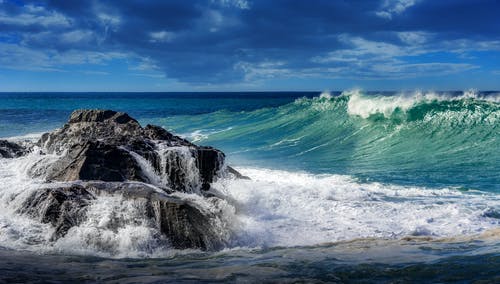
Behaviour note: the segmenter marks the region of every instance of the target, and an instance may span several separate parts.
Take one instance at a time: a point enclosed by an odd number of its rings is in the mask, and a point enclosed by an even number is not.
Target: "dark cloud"
[[[454,0],[432,1],[428,0],[336,1],[324,0],[310,1],[280,0],[143,1],[135,0],[111,1],[74,1],[58,0],[17,2],[0,0],[0,43],[17,41],[19,48],[55,52],[73,51],[129,54],[151,69],[164,72],[169,78],[192,83],[219,83],[236,82],[251,78],[264,78],[268,76],[333,76],[340,71],[356,75],[383,77],[383,69],[390,75],[412,68],[417,71],[421,69],[436,69],[438,62],[420,62],[418,66],[413,62],[405,62],[402,58],[433,52],[448,51],[455,41],[461,42],[461,50],[490,49],[498,51],[500,21],[498,15],[500,4],[494,0]],[[448,62],[439,66],[470,69],[477,67],[463,62]]]

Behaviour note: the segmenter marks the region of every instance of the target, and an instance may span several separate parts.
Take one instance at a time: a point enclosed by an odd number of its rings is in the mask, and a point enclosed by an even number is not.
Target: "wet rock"
[[[50,223],[55,227],[55,231],[52,237],[54,240],[65,235],[70,228],[77,225],[85,219],[86,209],[89,203],[94,197],[90,192],[80,185],[71,185],[67,187],[48,188],[37,190],[29,197],[18,211],[19,213],[28,215],[35,218],[44,223]]]
[[[210,184],[214,181],[214,177],[218,176],[218,171],[222,168],[224,161],[225,155],[220,151],[211,147],[198,147],[196,152],[196,156],[197,166],[200,172],[201,178],[203,182],[202,185],[202,190],[209,190]]]
[[[4,140],[0,140],[0,158],[14,158],[19,157],[24,155],[28,152],[27,148],[19,144],[11,142]]]
[[[129,152],[117,146],[103,143],[99,141],[88,141],[84,143],[72,145],[64,156],[46,168],[45,175],[48,181],[65,181],[88,180],[115,181],[135,180],[148,182],[147,178],[142,173],[141,169]]]
[[[143,200],[144,214],[149,217],[153,224],[169,241],[172,247],[179,249],[193,248],[207,250],[222,248],[227,240],[222,238],[214,225],[219,217],[209,212],[205,212],[190,201],[184,200],[166,193],[159,193],[154,188],[144,183],[118,182],[80,182],[78,183],[61,183],[55,184],[48,188],[43,188],[34,192],[25,202],[18,212],[34,217],[44,223],[49,223],[55,227],[55,231],[51,239],[55,240],[65,236],[69,229],[80,224],[85,221],[88,208],[102,194],[119,194],[128,200]]]
[[[79,110],[72,113],[68,122],[60,129],[44,134],[37,144],[45,155],[28,172],[33,176],[45,178],[49,185],[34,192],[18,212],[36,218],[55,227],[54,240],[63,237],[72,227],[77,226],[85,220],[88,208],[104,194],[117,194],[128,200],[142,200],[144,216],[170,241],[172,247],[182,249],[186,248],[215,249],[223,247],[228,238],[226,232],[220,228],[222,213],[209,211],[191,198],[184,199],[175,194],[178,192],[198,194],[198,198],[204,202],[213,202],[217,205],[224,198],[210,193],[210,185],[224,170],[224,153],[211,147],[201,147],[174,135],[159,126],[148,125],[144,128],[134,119],[125,113],[108,110]],[[232,168],[230,172],[237,177],[243,177]]]
[[[186,183],[186,177],[192,175],[194,170],[199,176],[200,189],[208,190],[224,164],[224,154],[218,150],[210,147],[200,147],[170,133],[161,127],[150,125],[142,128],[137,121],[124,113],[107,110],[77,110],[71,114],[69,121],[62,128],[50,133],[44,134],[37,144],[48,153],[63,154],[61,158],[45,170],[31,172],[42,172],[48,180],[64,181],[87,180],[118,181],[132,180],[144,182],[154,182],[148,179],[148,173],[144,173],[144,168],[134,155],[134,153],[145,159],[158,175],[165,177],[166,183],[160,186],[172,188],[179,191],[191,192],[194,185]],[[174,159],[164,159],[158,149],[172,146],[172,152],[180,147],[187,147],[192,153],[192,158],[196,159],[195,165],[197,169],[184,168],[186,156],[178,156]]]
[[[246,176],[243,175],[233,168],[229,166],[226,167],[227,172],[235,177],[235,178],[240,179],[250,180],[250,177]]]

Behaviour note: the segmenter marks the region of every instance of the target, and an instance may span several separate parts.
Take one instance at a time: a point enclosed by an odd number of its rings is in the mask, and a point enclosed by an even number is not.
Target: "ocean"
[[[500,92],[369,92],[350,90],[342,92],[156,93],[0,93],[0,139],[19,140],[36,140],[41,134],[62,126],[73,110],[88,108],[110,109],[127,112],[141,123],[158,125],[197,144],[216,147],[227,155],[227,163],[252,180],[219,179],[212,186],[230,200],[223,211],[234,232],[229,246],[220,251],[175,250],[155,240],[150,227],[134,222],[134,206],[116,196],[101,198],[91,207],[89,220],[57,241],[50,240],[50,226],[17,214],[16,210],[27,193],[35,190],[41,181],[26,178],[26,167],[32,156],[0,161],[0,282],[61,281],[133,283],[196,282],[355,282],[359,283],[412,282],[471,282],[477,280],[500,282]],[[119,217],[124,226],[110,228],[106,223]]]

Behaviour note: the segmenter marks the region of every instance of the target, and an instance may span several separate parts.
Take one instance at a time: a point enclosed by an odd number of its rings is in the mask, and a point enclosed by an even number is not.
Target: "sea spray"
[[[314,245],[367,238],[394,239],[394,240],[417,236],[423,236],[434,239],[473,235],[497,228],[500,224],[500,219],[483,214],[489,210],[500,210],[500,199],[498,195],[478,192],[463,192],[453,188],[432,189],[421,187],[407,187],[388,184],[359,182],[349,176],[333,175],[317,175],[301,172],[292,172],[255,168],[237,168],[244,174],[250,176],[253,180],[222,180],[215,183],[214,187],[228,196],[237,206],[237,216],[241,222],[240,245],[251,246],[295,246]]]
[[[159,231],[159,224],[155,223],[158,218],[151,218],[148,214],[149,207],[147,199],[139,197],[135,198],[126,198],[118,192],[112,193],[94,192],[96,198],[91,200],[83,220],[73,227],[62,237],[54,239],[55,229],[48,223],[42,222],[41,218],[24,214],[20,211],[25,205],[26,200],[41,188],[67,186],[66,182],[57,182],[46,184],[43,178],[32,179],[27,169],[36,164],[40,167],[46,166],[55,160],[57,156],[50,160],[46,159],[38,152],[33,152],[26,156],[14,159],[0,159],[0,205],[3,209],[0,219],[0,238],[3,247],[11,249],[19,249],[43,253],[58,253],[92,255],[117,258],[128,257],[166,257],[180,252],[172,248],[169,240]],[[205,214],[213,216],[208,226],[212,228],[216,238],[222,242],[229,243],[233,242],[231,233],[237,225],[234,206],[225,201],[218,198],[205,198],[195,193],[175,193],[174,197],[194,205]],[[165,195],[165,192],[157,187],[156,193]]]
[[[200,172],[197,166],[193,151],[195,150],[185,146],[175,147],[170,147],[159,143],[159,153],[161,161],[161,176],[163,180],[169,181],[169,186],[174,188],[179,184],[183,186],[186,192],[195,193],[199,193],[201,188],[202,183],[200,179]]]

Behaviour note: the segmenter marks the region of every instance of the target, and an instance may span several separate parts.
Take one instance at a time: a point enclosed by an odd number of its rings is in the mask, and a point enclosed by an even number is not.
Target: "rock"
[[[0,158],[14,158],[19,157],[25,155],[28,151],[29,150],[25,147],[16,143],[11,142],[4,140],[0,140]]]
[[[52,238],[54,240],[65,235],[70,228],[79,224],[85,218],[86,208],[90,201],[94,199],[93,195],[83,187],[78,185],[71,185],[67,187],[50,188],[41,189],[36,191],[29,197],[18,211],[18,213],[26,214],[37,219],[42,222],[52,224],[55,228],[55,232]]]
[[[142,128],[137,121],[124,113],[107,110],[78,110],[72,113],[68,123],[60,129],[53,132],[44,134],[37,144],[48,153],[63,154],[60,159],[45,169],[33,171],[46,176],[47,180],[65,181],[86,180],[119,181],[131,180],[154,183],[149,177],[153,173],[144,173],[144,167],[138,159],[143,158],[150,164],[156,175],[164,177],[163,183],[158,186],[173,188],[178,191],[191,192],[195,188],[208,190],[224,164],[224,155],[219,150],[209,147],[200,147],[172,134],[160,127],[151,125]],[[173,155],[174,151],[178,151],[182,146],[190,150],[192,158],[196,160],[195,168],[183,168],[186,163],[183,159],[190,159],[186,155]],[[176,156],[169,160],[162,156],[168,151],[161,152],[160,149],[171,148],[167,155]],[[188,171],[197,171],[199,185],[193,185],[193,172]],[[186,179],[189,175],[192,183],[186,184]]]
[[[210,191],[210,186],[224,170],[224,153],[212,147],[201,147],[174,135],[159,126],[148,125],[144,128],[134,119],[125,113],[108,110],[79,110],[72,113],[68,122],[60,129],[44,134],[37,143],[43,154],[47,154],[34,164],[28,172],[34,177],[44,177],[48,185],[36,191],[28,198],[18,212],[38,219],[42,222],[51,224],[55,229],[52,239],[64,237],[71,228],[79,225],[86,220],[89,207],[104,194],[120,195],[127,200],[141,200],[140,211],[170,242],[175,249],[194,248],[210,250],[222,248],[228,240],[229,229],[221,228],[221,224],[226,224],[222,219],[222,210],[210,211],[225,198]],[[178,197],[187,195],[176,192],[197,194],[196,198]],[[237,177],[242,177],[236,170],[229,168],[230,173]],[[201,206],[196,202],[209,203]],[[13,147],[9,143],[9,149],[17,149]]]
[[[201,178],[203,182],[202,187],[203,190],[208,190],[210,187],[210,183],[212,183],[217,175],[219,170],[222,168],[224,162],[225,156],[222,152],[211,147],[198,147],[196,152],[196,156],[197,166],[200,172]]]
[[[233,175],[235,177],[233,178],[240,179],[251,180],[250,177],[246,176],[243,175],[233,168],[229,166],[227,166],[226,169],[228,173]]]
[[[166,236],[173,248],[181,249],[192,248],[207,250],[219,249],[224,246],[227,240],[222,238],[214,225],[217,221],[218,216],[200,209],[192,202],[156,192],[155,189],[143,183],[93,182],[79,182],[81,183],[67,184],[61,183],[54,187],[44,188],[34,192],[26,201],[18,212],[38,219],[42,222],[52,224],[56,229],[52,237],[53,240],[63,237],[69,229],[80,224],[85,220],[88,207],[102,194],[119,194],[128,200],[136,199],[145,201],[142,209],[151,220],[153,225]]]
[[[116,146],[97,141],[88,141],[83,144],[76,144],[71,147],[65,155],[49,167],[45,173],[47,180],[54,181],[98,180],[105,181],[121,181],[132,180],[148,182],[148,180],[143,174],[141,169],[129,152]]]

